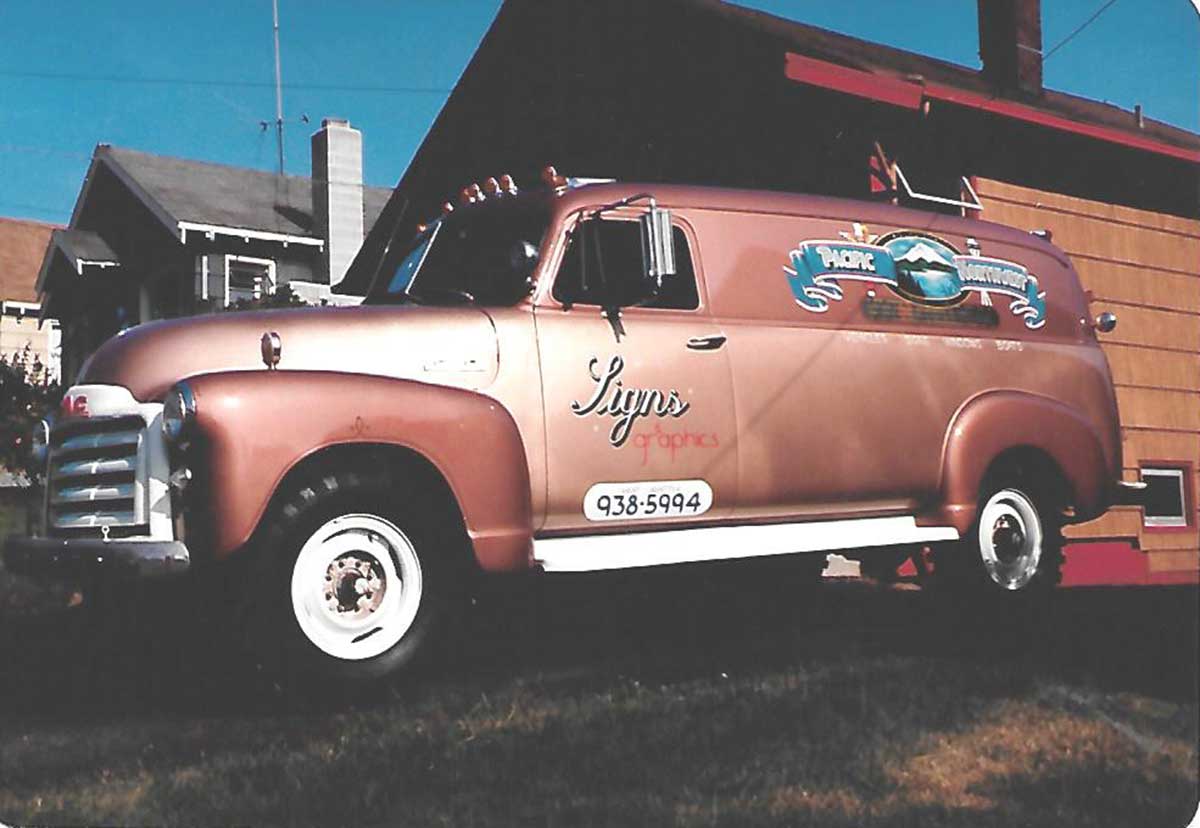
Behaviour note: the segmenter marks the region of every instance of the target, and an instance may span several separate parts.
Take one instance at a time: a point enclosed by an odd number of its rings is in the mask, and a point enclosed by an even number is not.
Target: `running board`
[[[602,535],[534,539],[534,559],[546,572],[581,572],[631,568],[809,552],[848,550],[870,547],[957,540],[960,534],[953,527],[920,527],[912,516],[778,524],[729,526]]]

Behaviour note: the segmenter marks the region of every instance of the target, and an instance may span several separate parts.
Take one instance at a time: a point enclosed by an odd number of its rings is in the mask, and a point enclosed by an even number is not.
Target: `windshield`
[[[447,215],[384,265],[368,297],[367,303],[384,304],[411,301],[432,304],[472,303],[496,306],[514,304],[529,293],[531,275],[548,225],[548,210],[544,202],[522,202],[505,200],[469,207]]]

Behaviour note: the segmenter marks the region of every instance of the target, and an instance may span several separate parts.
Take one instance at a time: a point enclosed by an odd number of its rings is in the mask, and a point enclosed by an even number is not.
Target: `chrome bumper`
[[[5,544],[4,557],[6,569],[16,574],[56,580],[87,581],[105,578],[158,578],[182,575],[190,569],[190,554],[185,544],[179,541],[160,541],[125,539],[108,541],[90,538],[39,538],[11,535]]]
[[[1115,481],[1113,500],[1113,505],[1126,505],[1143,506],[1148,485],[1144,482]]]

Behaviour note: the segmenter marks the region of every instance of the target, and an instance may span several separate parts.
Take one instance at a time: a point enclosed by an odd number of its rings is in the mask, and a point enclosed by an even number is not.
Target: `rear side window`
[[[552,295],[560,303],[603,306],[613,304],[625,306],[629,297],[639,296],[644,278],[640,227],[637,221],[593,219],[576,227],[572,234],[556,279]],[[672,277],[665,277],[658,295],[650,300],[637,303],[641,307],[688,310],[698,309],[699,300],[692,258],[686,235],[679,227],[673,227],[676,258],[676,274]]]

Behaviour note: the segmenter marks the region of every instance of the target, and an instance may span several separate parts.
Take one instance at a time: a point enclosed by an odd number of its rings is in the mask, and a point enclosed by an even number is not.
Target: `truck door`
[[[730,370],[724,333],[708,313],[692,236],[677,221],[674,232],[678,267],[653,300],[615,312],[603,309],[643,278],[640,228],[634,215],[616,215],[577,225],[568,240],[552,290],[535,312],[546,418],[548,496],[544,532],[646,528],[688,521],[719,519],[732,511],[737,493],[737,444]]]

